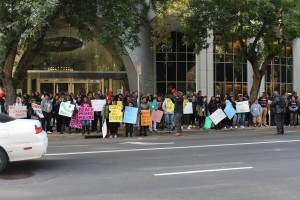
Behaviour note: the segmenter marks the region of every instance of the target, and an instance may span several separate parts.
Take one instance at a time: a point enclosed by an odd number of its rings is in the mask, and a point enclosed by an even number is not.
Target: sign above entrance
[[[100,83],[100,81],[98,80],[91,80],[88,82],[93,83]]]

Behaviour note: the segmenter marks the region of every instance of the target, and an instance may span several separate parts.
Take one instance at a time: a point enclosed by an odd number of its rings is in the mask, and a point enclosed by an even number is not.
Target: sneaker
[[[181,129],[183,129],[183,126],[181,126]]]
[[[52,132],[51,131],[47,131],[47,134],[51,134]]]
[[[109,138],[112,138],[112,136],[111,134]]]
[[[227,129],[226,125],[223,129],[224,130],[226,130]]]
[[[189,130],[192,128],[189,126],[186,128]]]
[[[235,126],[235,130],[236,129],[239,127]]]
[[[117,138],[117,135],[115,135],[114,138]]]
[[[244,126],[240,126],[240,128],[244,129],[245,127]]]
[[[230,128],[231,129],[233,129],[232,125]]]
[[[195,128],[195,125],[192,125],[193,128]]]

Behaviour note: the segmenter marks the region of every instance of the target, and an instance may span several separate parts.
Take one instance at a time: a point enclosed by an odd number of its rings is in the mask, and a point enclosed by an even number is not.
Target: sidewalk
[[[183,130],[183,135],[187,134],[189,135],[193,135],[198,134],[200,137],[202,133],[203,134],[207,135],[208,134],[217,134],[232,133],[236,133],[257,132],[272,132],[276,133],[276,126],[260,127],[251,127],[246,126],[244,129],[240,128],[226,129],[218,130],[212,129],[208,130],[204,130],[200,129],[197,127],[191,128],[189,131],[185,126]],[[102,139],[103,137],[102,133],[89,132],[91,133],[89,134],[82,135],[80,132],[76,133],[73,129],[71,134],[69,134],[67,130],[64,134],[61,134],[55,131],[51,134],[48,134],[48,137],[49,141],[53,141],[74,140],[95,139]],[[148,133],[148,137],[159,136],[174,136],[175,138],[175,130],[171,133],[167,133],[166,134],[164,130],[159,129],[157,133]],[[119,130],[118,137],[123,138],[125,137],[125,130],[122,126]],[[286,126],[284,127],[286,131],[294,131],[292,130],[300,131],[300,127],[290,127]],[[133,135],[135,136],[133,137],[139,137],[139,133],[138,130],[135,130]]]

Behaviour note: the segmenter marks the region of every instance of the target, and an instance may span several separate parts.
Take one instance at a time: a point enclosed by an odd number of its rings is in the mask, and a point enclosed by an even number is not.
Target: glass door
[[[87,93],[86,88],[86,83],[74,83],[74,91],[73,91],[75,95],[80,94],[78,93],[86,94]]]
[[[70,92],[68,87],[68,83],[56,83],[55,86],[55,93],[59,93],[59,94],[63,93]]]

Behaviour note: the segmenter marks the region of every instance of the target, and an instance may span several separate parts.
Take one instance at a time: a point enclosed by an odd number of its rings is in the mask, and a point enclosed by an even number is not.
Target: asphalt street
[[[50,141],[47,155],[42,159],[12,163],[4,174],[0,175],[0,200],[28,199],[32,200],[39,199],[69,199],[100,200],[104,199],[121,200],[185,199],[230,200],[299,200],[300,192],[300,128],[290,128],[286,131],[286,135],[273,135],[274,129],[269,128],[262,131],[250,130],[246,131],[220,132],[206,134],[197,132],[186,133],[181,137],[157,135],[147,137],[77,140]]]

